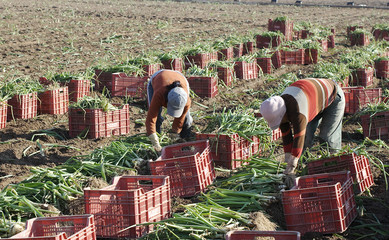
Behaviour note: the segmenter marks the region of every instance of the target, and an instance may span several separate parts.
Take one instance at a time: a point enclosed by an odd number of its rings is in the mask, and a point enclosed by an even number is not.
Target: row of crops
[[[227,177],[218,179],[203,193],[192,199],[193,203],[183,205],[179,211],[172,213],[171,217],[156,223],[143,223],[143,225],[154,225],[154,231],[142,238],[149,239],[222,239],[230,229],[251,229],[255,226],[250,213],[265,210],[269,204],[279,200],[279,191],[284,188],[283,177],[284,164],[276,160],[278,145],[269,138],[270,131],[263,119],[255,117],[253,109],[258,109],[261,101],[257,100],[246,106],[240,106],[235,109],[228,109],[210,114],[198,113],[197,120],[206,119],[207,125],[198,132],[230,135],[234,134],[251,141],[253,136],[259,137],[261,153],[254,155],[247,160],[248,164],[234,170],[217,169],[227,172]],[[143,173],[147,160],[159,158],[144,133],[115,140],[105,147],[96,149],[88,155],[71,157],[65,164],[51,168],[32,168],[30,177],[19,183],[9,185],[0,192],[0,207],[1,213],[0,232],[4,238],[11,235],[21,228],[26,219],[38,217],[73,213],[69,203],[83,197],[84,189],[88,187],[93,188],[95,179],[101,179],[108,183],[116,176],[132,173]],[[235,36],[212,43],[202,43],[185,50],[153,55],[146,55],[119,60],[115,63],[102,63],[80,74],[63,73],[59,74],[49,73],[44,77],[58,86],[73,79],[90,79],[96,69],[108,72],[124,72],[129,75],[143,76],[147,74],[144,69],[145,65],[160,64],[165,60],[177,59],[202,53],[213,53],[240,43],[255,42],[254,35],[239,37]],[[317,77],[330,78],[342,83],[356,69],[373,67],[376,61],[389,60],[386,54],[389,46],[387,41],[372,41],[368,46],[332,50],[332,57],[327,61],[318,61],[309,77]],[[256,49],[245,55],[220,61],[212,60],[210,64],[202,68],[195,65],[189,66],[184,73],[188,76],[217,76],[216,67],[233,68],[235,62],[256,62],[257,58],[270,57],[277,51],[287,51],[304,48],[324,51],[319,41],[325,39],[332,34],[330,29],[304,22],[295,25],[294,31],[307,30],[311,33],[309,38],[292,41],[282,40],[282,44],[274,48]],[[388,226],[379,222],[374,215],[370,214],[357,220],[354,226],[358,231],[355,236],[361,239],[376,236],[389,236]],[[2,92],[4,100],[15,94],[24,94],[42,90],[43,86],[37,81],[26,78],[11,78],[2,83]],[[373,166],[381,170],[385,181],[388,174],[384,169],[388,166],[365,149],[369,146],[389,149],[384,141],[366,139],[355,148],[345,147],[343,154],[355,152],[367,156]],[[85,109],[92,108],[103,108],[105,112],[114,109],[107,97],[84,97],[72,106]],[[276,80],[281,83],[274,89],[270,89],[263,95],[268,96],[282,93],[283,89],[298,79],[294,73],[288,73],[276,79],[271,74],[262,76],[267,83]],[[306,153],[301,159],[302,165],[321,157],[330,157],[329,153],[318,147]],[[388,103],[371,103],[357,114],[375,114],[389,109]],[[280,32],[264,32],[261,36],[285,38]],[[161,135],[162,146],[168,146],[172,144],[166,136]],[[358,197],[361,201],[365,199],[373,201],[368,194]],[[304,175],[306,170],[301,167],[299,174]],[[381,84],[387,88],[387,82],[382,79]],[[388,92],[384,90],[384,95],[388,96]],[[387,204],[379,202],[386,208]],[[387,27],[380,25],[380,29]]]

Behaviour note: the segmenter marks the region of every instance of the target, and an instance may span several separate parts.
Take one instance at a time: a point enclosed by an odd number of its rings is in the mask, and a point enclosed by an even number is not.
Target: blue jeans
[[[187,115],[186,113],[184,124],[181,132],[180,135],[182,138],[186,138],[189,133],[191,125],[192,125],[193,121],[193,119],[190,114],[190,110],[188,110]],[[163,69],[158,71],[151,76],[147,87],[148,103],[149,107],[153,96],[154,89],[153,91],[152,82],[153,78],[162,71],[166,71]],[[164,119],[161,114],[162,112],[162,106],[159,110],[159,111],[156,123],[156,131],[161,134],[161,126],[164,120]],[[188,89],[188,93],[189,91],[189,83],[187,83]],[[181,73],[177,71],[178,73],[183,74]]]
[[[318,126],[320,130],[319,137],[321,142],[326,142],[329,146],[331,153],[341,149],[342,135],[342,121],[344,113],[345,105],[345,98],[343,90],[337,84],[337,94],[333,102],[321,113],[308,123],[306,130],[306,133],[304,146],[304,150],[312,146],[314,138],[314,134]]]

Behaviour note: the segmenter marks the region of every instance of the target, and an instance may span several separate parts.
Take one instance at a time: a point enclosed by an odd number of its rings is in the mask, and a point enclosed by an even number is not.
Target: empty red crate
[[[257,58],[257,63],[260,68],[262,71],[262,73],[267,74],[271,74],[272,64],[271,58],[270,57],[266,57],[264,58]]]
[[[274,21],[271,19],[269,19],[268,22],[268,30],[271,31],[279,31],[283,33],[286,41],[290,41],[293,40],[293,22],[288,20],[286,21]]]
[[[319,53],[317,49],[305,49],[304,54],[304,64],[316,64],[318,61],[318,57]]]
[[[369,45],[370,41],[369,36],[365,34],[361,33],[362,34],[350,34],[351,47],[352,46],[365,46]]]
[[[384,111],[386,112],[380,112],[375,114],[371,116],[369,115],[362,115],[361,118],[361,122],[364,136],[373,139],[389,140],[389,111]]]
[[[363,87],[344,87],[341,89],[343,89],[345,96],[345,113],[352,114],[356,113],[359,109],[365,106],[369,103],[376,103],[381,101],[381,88],[374,88],[366,89]]]
[[[218,75],[218,79],[222,80],[226,86],[231,86],[233,81],[234,70],[235,69],[231,68],[218,67],[217,69]]]
[[[150,169],[153,175],[165,175],[170,176],[171,186],[171,192],[172,196],[186,197],[190,197],[204,191],[208,185],[212,184],[212,183],[215,178],[215,173],[212,160],[210,154],[210,150],[209,141],[203,140],[201,141],[197,141],[171,145],[164,147],[162,150],[161,156],[155,161],[150,161]]]
[[[273,38],[266,36],[257,35],[256,38],[256,44],[257,48],[261,49],[264,48],[273,48],[279,46],[281,43],[282,42],[281,37],[277,36],[278,37],[273,37]]]
[[[252,79],[254,79],[258,77],[258,67],[256,63],[256,62],[249,63],[247,62],[235,62],[234,71],[235,69],[236,76],[237,78],[245,80]]]
[[[148,77],[133,76],[129,76],[124,73],[113,73],[112,76],[112,84],[111,95],[114,96],[118,96],[131,97],[136,98],[145,99],[147,94],[147,81]]]
[[[168,176],[120,176],[114,178],[112,185],[98,190],[84,189],[85,212],[94,215],[96,224],[96,229],[97,237],[102,238],[138,238],[152,230],[152,225],[146,226],[137,226],[121,232],[120,231],[136,224],[156,222],[169,217],[171,209],[170,180]]]
[[[234,57],[234,52],[233,47],[229,47],[224,49],[219,50],[218,55],[218,60],[228,60]]]
[[[350,82],[352,86],[362,86],[367,87],[372,85],[373,83],[374,68],[366,68],[364,69],[357,69],[353,71],[351,75],[352,78],[351,82]]]
[[[63,87],[56,89],[52,90],[48,90],[39,94],[38,97],[38,112],[41,114],[63,114],[67,112],[68,112],[69,102],[68,86],[65,87]]]
[[[69,84],[68,85],[69,97],[69,101],[72,102],[77,102],[77,101],[85,96],[87,96],[90,94],[90,90],[91,84],[90,80],[70,80]]]
[[[323,173],[336,172],[346,170],[350,171],[353,180],[357,187],[357,192],[362,193],[371,186],[372,186],[374,182],[369,163],[369,161],[366,157],[362,155],[358,155],[354,153],[349,154],[312,161],[307,164],[309,174],[316,174]]]
[[[210,141],[211,151],[211,156],[216,166],[220,166],[229,169],[233,169],[243,166],[241,165],[245,163],[242,161],[233,161],[236,160],[246,160],[254,154],[259,153],[259,138],[253,136],[250,141],[246,139],[241,137],[236,133],[231,135],[221,134],[196,133],[196,139],[201,140],[207,139]]]
[[[12,120],[14,118],[26,119],[33,118],[37,116],[37,101],[38,103],[37,92],[23,95],[15,95],[9,100],[8,101],[8,109],[7,118],[8,120]]]
[[[70,137],[75,137],[80,135],[85,136],[88,138],[92,138],[109,137],[115,135],[121,135],[128,134],[130,130],[129,123],[129,107],[126,103],[121,109],[104,112],[102,109],[86,109],[70,108],[69,113],[69,133]]]
[[[281,50],[281,60],[282,64],[304,64],[304,60],[305,50],[303,49],[299,49],[294,51],[289,51]]]
[[[164,69],[170,69],[181,72],[183,71],[183,62],[182,58],[178,58],[174,59],[166,60],[162,61],[162,62]]]
[[[300,233],[296,231],[251,231],[235,230],[233,231],[227,232],[225,240],[251,240],[262,239],[283,240],[300,240]]]
[[[40,240],[96,240],[96,228],[94,219],[94,215],[86,214],[84,215],[63,216],[53,217],[42,217],[30,219],[26,222],[26,229],[10,238],[8,239],[17,240],[25,240],[29,239]]]
[[[200,97],[207,97],[211,98],[216,96],[218,92],[217,79],[216,77],[195,76],[192,76],[188,78],[188,81],[191,89]]]
[[[209,55],[208,53],[200,53],[193,56],[186,56],[185,59],[185,68],[187,69],[191,67],[192,65],[196,65],[202,68],[206,67],[209,62],[210,62]]]
[[[389,78],[389,60],[379,60],[381,61],[376,61],[375,64],[376,77],[379,78]]]
[[[146,73],[145,75],[148,76],[152,76],[153,74],[161,69],[161,65],[159,64],[151,64],[149,65],[144,65],[143,68]]]
[[[296,179],[296,186],[290,190],[282,191],[282,201],[285,219],[288,230],[297,231],[303,235],[307,232],[338,233],[345,231],[357,215],[356,206],[353,189],[353,182],[349,171],[343,171],[341,172],[320,174],[303,176]]]
[[[233,46],[234,57],[237,58],[242,56],[243,54],[243,43],[238,43],[240,44],[235,44],[235,46]]]
[[[6,100],[2,102],[0,102],[0,129],[4,128],[6,127],[7,117],[7,108],[8,108],[7,104],[7,100]]]

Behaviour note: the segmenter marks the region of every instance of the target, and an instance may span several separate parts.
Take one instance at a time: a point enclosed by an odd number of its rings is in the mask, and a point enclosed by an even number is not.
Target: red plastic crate
[[[234,51],[233,47],[229,47],[224,49],[219,50],[218,55],[218,60],[228,60],[233,58],[234,56]]]
[[[30,219],[26,222],[26,229],[10,238],[8,239],[17,240],[25,240],[29,239],[40,240],[96,240],[96,228],[94,218],[94,216],[89,214],[83,215],[64,216],[52,217],[41,217]]]
[[[285,21],[274,21],[271,19],[269,19],[268,22],[268,30],[271,31],[279,31],[283,33],[286,41],[290,41],[293,40],[293,22],[289,20]]]
[[[176,71],[183,72],[183,62],[182,58],[178,58],[174,59],[166,60],[162,61],[162,62],[164,69],[171,69]]]
[[[214,62],[218,61],[218,53],[217,51],[213,51],[215,52],[208,53],[208,56],[209,62]]]
[[[261,237],[265,237],[263,239],[283,240],[300,240],[300,233],[296,231],[250,231],[237,230],[233,231],[227,232],[225,239],[228,240],[251,240],[262,239]]]
[[[188,78],[188,81],[191,89],[200,97],[207,97],[211,98],[216,96],[218,92],[217,79],[216,77],[193,76]]]
[[[254,43],[250,41],[243,43],[243,53],[241,54],[245,55],[250,54],[254,52]]]
[[[387,30],[374,29],[373,31],[373,35],[376,40],[384,40],[389,41],[389,31]]]
[[[343,155],[312,161],[307,164],[309,174],[315,174],[332,172],[336,172],[346,170],[350,171],[353,180],[357,187],[357,193],[363,193],[367,189],[374,184],[373,178],[370,166],[369,161],[365,156],[361,155],[357,155],[354,153],[350,153],[352,154]]]
[[[217,69],[218,75],[218,79],[222,80],[226,86],[231,86],[233,81],[234,69],[232,68],[226,68],[218,67]]]
[[[165,175],[170,176],[171,184],[171,196],[190,197],[204,191],[208,185],[212,184],[212,183],[215,178],[215,173],[212,160],[210,156],[210,150],[209,141],[203,140],[201,141],[197,141],[171,145],[164,147],[162,150],[161,156],[155,161],[150,161],[150,169],[153,175]]]
[[[305,49],[304,54],[304,64],[315,64],[319,61],[318,60],[319,53],[317,49]]]
[[[145,75],[148,76],[152,76],[153,74],[161,69],[161,65],[157,63],[157,64],[144,65],[143,68],[146,73]]]
[[[68,85],[69,97],[69,101],[72,102],[79,102],[77,101],[85,96],[89,96],[90,92],[91,83],[90,80],[70,80],[70,81]]]
[[[121,109],[105,112],[101,109],[85,109],[69,108],[69,133],[70,137],[75,137],[79,135],[84,135],[88,138],[92,138],[109,137],[115,135],[121,135],[128,134],[130,130],[129,123],[129,107],[127,103]]]
[[[257,35],[256,38],[256,44],[257,48],[261,49],[266,48],[272,48],[276,47],[280,45],[282,41],[281,37],[278,36],[273,38],[265,36]]]
[[[351,32],[356,30],[357,28],[362,29],[363,29],[363,26],[347,26],[347,36],[350,37],[350,34]]]
[[[319,40],[319,42],[321,45],[323,52],[327,52],[328,50],[328,40],[326,39],[321,39],[323,40]]]
[[[272,140],[274,141],[282,137],[282,133],[280,128],[276,128],[278,129],[272,130]]]
[[[7,117],[7,107],[8,109],[7,103],[8,101],[6,100],[2,102],[0,102],[0,129],[4,128],[6,127]]]
[[[153,229],[153,225],[145,226],[137,226],[122,232],[119,231],[136,224],[151,222],[156,222],[164,219],[170,217],[171,206],[170,183],[168,176],[149,176],[123,176],[115,177],[111,185],[99,190],[84,189],[85,212],[94,215],[96,223],[96,229],[97,237],[102,238],[139,238]]]
[[[375,73],[377,78],[384,78],[389,79],[389,60],[383,60],[379,61],[376,61],[375,64]]]
[[[302,39],[306,39],[313,34],[308,30],[304,29],[302,30],[301,31],[301,37]]]
[[[335,48],[335,34],[328,36],[328,48]]]
[[[303,49],[299,49],[294,51],[289,51],[281,50],[281,60],[282,64],[304,64],[304,58],[305,50]]]
[[[206,67],[209,62],[210,62],[209,55],[208,53],[200,53],[193,56],[186,56],[185,59],[185,68],[187,69],[191,67],[192,65],[196,65],[202,68]]]
[[[243,54],[243,43],[238,43],[240,44],[235,44],[235,46],[233,46],[234,57],[237,58],[242,56]]]
[[[266,58],[257,58],[257,64],[261,69],[264,74],[271,74],[272,66],[272,61],[270,57]]]
[[[356,206],[353,189],[353,182],[349,171],[343,171],[341,172],[320,174],[303,176],[296,179],[296,186],[290,190],[282,191],[282,201],[286,223],[288,230],[297,231],[303,235],[307,232],[338,233],[345,231],[357,215]]]
[[[280,68],[283,64],[281,60],[281,53],[280,51],[276,51],[272,54],[271,61],[272,59],[272,64],[276,69]]]
[[[15,95],[9,100],[8,101],[8,109],[7,118],[8,120],[12,120],[13,118],[28,119],[33,118],[37,116],[37,101],[38,103],[37,92],[23,95]]]
[[[203,140],[207,139],[210,141],[211,151],[211,156],[216,166],[220,166],[229,169],[234,169],[240,167],[245,163],[242,161],[233,161],[236,160],[246,160],[254,154],[259,153],[259,138],[253,136],[250,141],[246,139],[241,137],[237,134],[228,135],[224,134],[218,134],[196,133],[196,140]]]
[[[235,62],[234,71],[235,69],[236,76],[237,78],[245,80],[258,78],[258,67],[256,63],[256,62],[249,63],[245,62]]]
[[[344,87],[349,87],[349,76],[348,76],[342,81],[338,81],[338,85],[343,88]]]
[[[293,31],[293,40],[297,40],[302,39],[302,30],[298,30],[300,31]]]
[[[145,99],[147,94],[147,83],[148,77],[130,76],[129,76],[124,73],[113,73],[112,76],[112,84],[111,95],[114,96],[127,96],[135,98]]]
[[[38,98],[38,112],[41,114],[63,114],[68,112],[69,102],[68,86],[64,87],[62,87],[57,89],[44,91],[46,92],[39,93]]]
[[[389,111],[384,111],[386,112],[381,112],[377,113],[372,116],[368,115],[362,115],[361,118],[361,122],[364,136],[373,139],[389,140]]]
[[[345,87],[341,88],[343,89],[345,96],[345,113],[352,114],[356,113],[359,109],[363,107],[369,103],[373,103],[380,102],[381,100],[381,88],[374,88],[366,89],[363,87]]]
[[[365,46],[369,45],[370,42],[369,37],[368,35],[362,33],[358,35],[356,35],[350,34],[351,47],[352,46]]]
[[[109,72],[105,72],[101,70],[97,69],[95,71],[95,86],[97,91],[101,91],[105,88],[109,90],[110,92],[112,89],[112,74],[114,73]]]
[[[367,68],[365,69],[357,69],[353,71],[351,75],[352,79],[352,81],[350,82],[352,86],[362,86],[367,87],[372,85],[373,83],[374,68]]]

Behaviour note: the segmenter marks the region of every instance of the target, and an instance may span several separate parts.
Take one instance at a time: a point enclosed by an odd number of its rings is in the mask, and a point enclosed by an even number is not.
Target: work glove
[[[148,137],[150,140],[154,149],[156,150],[154,151],[161,152],[162,148],[159,143],[159,139],[156,133],[153,133],[148,136]]]
[[[298,162],[298,158],[294,156],[290,153],[285,153],[285,161],[287,164],[287,166],[284,172],[284,174],[288,175],[289,174],[294,174],[294,171],[297,166]]]

